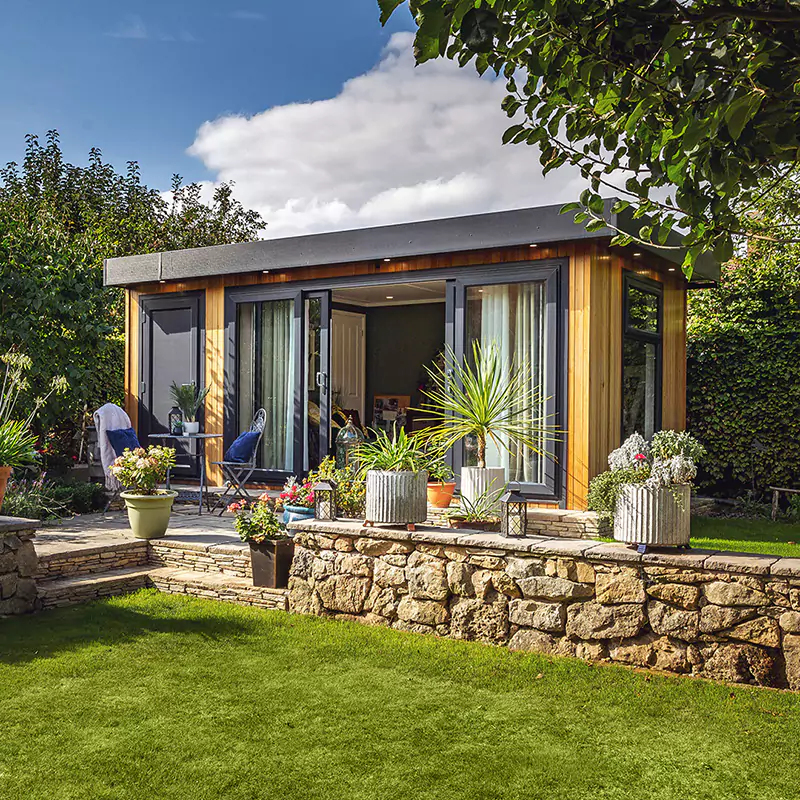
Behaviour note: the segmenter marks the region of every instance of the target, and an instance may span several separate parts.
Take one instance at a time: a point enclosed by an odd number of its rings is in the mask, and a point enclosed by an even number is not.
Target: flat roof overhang
[[[612,199],[606,201],[606,218],[611,227],[589,232],[581,225],[573,223],[573,214],[559,214],[562,204],[540,207],[325,233],[106,259],[104,267],[104,283],[108,286],[125,286],[162,281],[195,279],[268,270],[283,271],[299,268],[479,250],[488,250],[513,246],[610,238],[619,230],[635,234],[646,220],[634,220],[630,211],[619,214],[611,213]],[[719,276],[719,264],[707,253],[696,262],[693,281],[716,281]],[[685,251],[636,244],[636,249],[643,249],[680,266]],[[678,244],[680,236],[673,233],[666,244]]]

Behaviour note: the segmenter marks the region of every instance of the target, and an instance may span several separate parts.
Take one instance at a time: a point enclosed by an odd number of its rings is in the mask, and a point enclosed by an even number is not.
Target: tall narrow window
[[[548,372],[545,354],[546,294],[544,281],[474,286],[467,287],[466,308],[467,358],[471,355],[472,342],[477,340],[484,349],[495,343],[502,358],[517,368],[528,367],[529,387],[536,396],[534,407],[527,409],[532,422],[546,421],[546,402],[553,389],[546,382]],[[489,443],[487,447],[487,466],[505,467],[508,481],[530,484],[545,484],[545,443],[542,439],[535,450],[509,442],[508,449]],[[476,461],[475,447],[466,442],[465,465],[474,465]]]
[[[266,408],[267,420],[259,455],[259,467],[268,470],[289,471],[293,470],[293,430],[295,373],[294,364],[294,304],[291,298],[271,301],[237,304],[237,407],[239,426],[242,431],[248,427],[256,410],[261,407]]]
[[[624,320],[622,366],[622,440],[636,432],[649,439],[661,427],[661,412],[662,372],[661,359],[662,318],[662,292],[657,283],[627,276],[624,285]]]

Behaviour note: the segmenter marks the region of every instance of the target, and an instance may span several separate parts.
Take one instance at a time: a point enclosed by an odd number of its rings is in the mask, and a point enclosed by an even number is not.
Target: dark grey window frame
[[[621,357],[620,436],[621,442],[625,440],[624,421],[624,349],[625,339],[654,344],[656,351],[656,376],[654,422],[654,431],[660,430],[662,423],[663,367],[663,285],[657,281],[626,271],[623,274],[623,326],[620,350]],[[657,333],[636,328],[630,321],[629,291],[631,287],[658,297]]]
[[[240,432],[235,401],[236,363],[236,305],[242,302],[257,302],[280,299],[294,299],[295,340],[302,343],[304,303],[306,297],[343,288],[420,282],[437,280],[446,282],[445,340],[462,359],[464,351],[466,286],[541,281],[546,282],[548,383],[556,388],[548,403],[548,410],[554,425],[564,433],[557,442],[549,443],[546,484],[513,484],[533,501],[565,503],[566,479],[568,384],[568,258],[559,258],[539,261],[421,270],[410,272],[379,272],[369,275],[295,281],[288,284],[257,284],[240,287],[228,287],[225,291],[224,420],[224,441],[226,449]],[[294,422],[295,449],[293,461],[297,476],[303,472],[303,423],[301,410],[303,393],[305,347],[303,343],[296,351],[295,417]],[[254,481],[271,483],[284,480],[290,473],[282,471],[257,470],[253,477]],[[460,464],[461,453],[455,448],[453,463]]]

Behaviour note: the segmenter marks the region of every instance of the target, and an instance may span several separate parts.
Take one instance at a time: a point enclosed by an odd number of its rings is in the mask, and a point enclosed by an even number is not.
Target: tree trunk
[[[477,466],[481,468],[486,468],[486,437],[478,434],[477,441]]]

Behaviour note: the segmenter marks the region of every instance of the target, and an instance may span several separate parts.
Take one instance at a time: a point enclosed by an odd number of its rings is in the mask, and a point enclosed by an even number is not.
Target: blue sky
[[[412,28],[407,11],[382,30],[375,0],[289,0],[253,0],[239,4],[201,0],[145,0],[127,2],[91,0],[11,0],[4,4],[4,42],[0,52],[0,162],[20,159],[26,133],[58,128],[70,160],[83,161],[90,147],[99,146],[109,160],[121,167],[129,158],[140,161],[146,182],[164,187],[175,170],[190,179],[211,178],[201,161],[184,153],[202,122],[230,113],[249,114],[290,102],[322,99],[335,93],[346,79],[365,71],[375,64],[392,31]]]
[[[236,198],[261,213],[268,224],[263,236],[282,236],[515,208],[576,199],[582,186],[578,175],[567,167],[543,181],[536,151],[523,145],[501,147],[502,133],[510,123],[499,107],[505,92],[503,81],[442,59],[415,67],[412,51],[413,22],[403,6],[385,29],[380,27],[376,0],[231,0],[137,0],[5,0],[4,41],[0,53],[0,163],[22,158],[25,134],[58,128],[67,159],[83,164],[94,145],[121,171],[129,159],[139,161],[145,183],[165,191],[176,171],[188,181],[201,181],[208,195],[219,181],[234,181]]]

